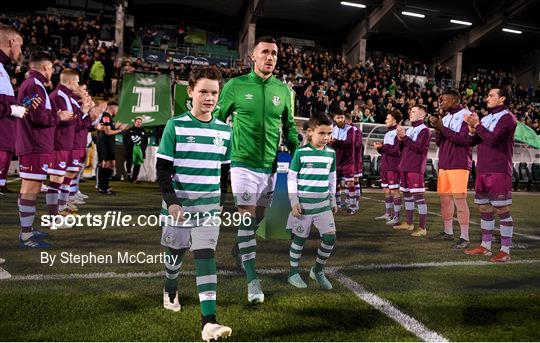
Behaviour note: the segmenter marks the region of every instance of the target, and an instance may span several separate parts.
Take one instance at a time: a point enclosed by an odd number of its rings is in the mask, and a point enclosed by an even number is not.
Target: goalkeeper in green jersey
[[[178,299],[177,280],[185,253],[189,248],[193,253],[195,261],[196,281],[202,317],[202,339],[208,341],[230,336],[232,331],[229,327],[219,324],[216,320],[216,297],[217,279],[215,253],[217,244],[221,219],[221,199],[220,180],[221,164],[229,162],[230,141],[231,135],[230,126],[211,115],[218,98],[221,79],[221,74],[215,67],[203,67],[192,70],[189,77],[188,95],[192,98],[192,110],[170,119],[166,125],[157,154],[157,176],[163,197],[160,221],[163,228],[162,233],[161,244],[167,248],[165,255],[166,282],[163,292],[163,307],[176,312],[182,309]]]
[[[263,303],[264,296],[256,270],[256,229],[264,217],[266,208],[270,206],[276,182],[277,154],[280,142],[280,134],[282,133],[289,149],[292,154],[299,145],[294,118],[294,97],[291,89],[272,75],[276,65],[278,51],[275,39],[267,36],[256,39],[250,58],[253,62],[253,69],[249,74],[234,78],[225,84],[215,111],[217,118],[225,122],[228,117],[232,115],[233,133],[231,163],[231,185],[238,211],[243,214],[247,213],[254,219],[250,225],[239,225],[236,252],[238,257],[237,261],[244,269],[247,277],[248,301],[252,303]]]
[[[314,266],[310,269],[310,278],[314,279],[323,289],[331,290],[332,286],[324,273],[324,267],[333,250],[336,239],[336,230],[333,214],[338,210],[335,197],[336,185],[336,154],[334,150],[327,146],[332,136],[332,120],[324,113],[313,114],[309,120],[307,134],[309,143],[296,151],[290,164],[288,175],[288,189],[292,210],[287,223],[287,230],[291,231],[293,240],[289,251],[290,265],[289,283],[298,288],[306,288],[307,284],[302,279],[299,273],[299,262],[305,242],[308,237],[312,224],[316,227],[321,237],[321,241]]]

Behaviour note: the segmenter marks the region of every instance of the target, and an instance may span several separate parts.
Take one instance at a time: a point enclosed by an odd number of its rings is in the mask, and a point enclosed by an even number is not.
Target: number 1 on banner
[[[133,93],[138,95],[137,104],[138,105],[132,106],[132,112],[137,113],[159,112],[159,105],[155,105],[155,88],[151,87],[133,87]]]

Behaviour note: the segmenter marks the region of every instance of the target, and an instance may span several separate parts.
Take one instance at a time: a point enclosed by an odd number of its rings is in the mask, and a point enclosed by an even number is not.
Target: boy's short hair
[[[217,80],[219,84],[220,89],[223,81],[221,72],[214,66],[201,66],[203,67],[198,67],[192,70],[189,75],[188,83],[190,88],[192,89],[196,86],[197,82],[201,79]]]
[[[308,127],[312,129],[314,129],[319,126],[324,125],[332,126],[333,123],[332,120],[326,113],[322,112],[319,112],[315,113],[309,118],[308,123]]]

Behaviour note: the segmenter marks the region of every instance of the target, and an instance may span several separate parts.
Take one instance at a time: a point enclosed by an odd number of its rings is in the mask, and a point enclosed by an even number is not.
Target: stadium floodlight
[[[423,14],[412,12],[404,11],[400,12],[404,15],[409,16],[420,18],[425,18],[425,15]]]
[[[346,1],[341,1],[341,5],[354,7],[361,8],[366,8],[366,5],[359,3],[350,2]]]
[[[510,33],[518,34],[522,34],[522,31],[511,29],[506,28],[502,28],[502,31]]]
[[[470,26],[473,24],[470,22],[458,20],[452,19],[451,18],[450,22],[456,24],[468,26]]]

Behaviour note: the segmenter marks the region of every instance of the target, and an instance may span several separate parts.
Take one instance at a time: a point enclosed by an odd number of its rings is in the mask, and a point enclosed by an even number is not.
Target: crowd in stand
[[[449,68],[436,64],[432,78],[428,65],[419,60],[388,56],[368,58],[364,65],[350,65],[338,54],[334,55],[328,52],[320,53],[281,44],[275,75],[293,88],[297,96],[297,115],[307,117],[318,111],[333,111],[341,109],[351,113],[354,122],[383,123],[389,109],[399,109],[404,115],[404,122],[408,123],[408,110],[417,103],[426,105],[430,114],[439,111],[439,95],[452,77]],[[60,72],[67,67],[80,71],[82,82],[87,83],[92,94],[108,96],[117,92],[114,80],[121,78],[122,74],[138,71],[170,74],[172,82],[186,79],[192,66],[181,64],[172,64],[166,69],[138,58],[125,58],[120,61],[116,58],[118,51],[117,46],[98,43],[101,37],[112,38],[113,26],[102,23],[100,16],[92,19],[67,19],[54,16],[34,16],[18,17],[7,19],[4,15],[0,21],[14,26],[24,35],[25,43],[23,54],[26,58],[34,50],[47,50],[55,55],[53,85],[58,83]],[[500,83],[512,84],[512,76],[504,71],[479,70],[474,73],[464,76],[458,86],[464,104],[474,112],[486,113],[484,98],[487,89]],[[509,107],[516,115],[519,121],[531,127],[540,135],[540,106],[534,104],[539,102],[540,90],[513,85],[514,97]],[[28,67],[22,64],[11,73],[15,91],[22,82]],[[221,68],[225,79],[246,73],[246,67]],[[61,47],[55,37],[61,37]]]
[[[49,52],[55,59],[54,64],[54,72],[51,79],[54,88],[58,83],[61,71],[66,68],[76,69],[80,74],[82,82],[88,85],[93,95],[112,95],[112,80],[118,77],[119,67],[116,63],[117,47],[98,41],[112,37],[114,26],[103,24],[99,16],[92,19],[78,18],[78,19],[49,16],[39,16],[19,16],[8,18],[4,15],[0,19],[0,23],[14,26],[18,31],[22,33],[25,44],[23,48],[23,56],[26,61],[31,53],[40,50]],[[16,91],[24,79],[28,69],[28,64],[23,64],[16,67],[11,73],[13,86]]]
[[[351,114],[354,122],[383,123],[389,110],[398,109],[404,114],[404,121],[408,122],[408,110],[416,104],[424,104],[431,115],[439,110],[439,97],[447,80],[452,78],[450,70],[439,65],[435,67],[434,79],[427,76],[427,65],[417,61],[410,61],[397,57],[369,58],[364,65],[351,66],[339,55],[309,52],[282,44],[278,64],[279,77],[294,89],[298,97],[299,115],[307,117],[313,113],[319,111],[343,109]],[[502,71],[479,70],[473,74],[464,76],[457,87],[462,95],[462,103],[474,112],[487,114],[484,98],[491,86],[502,84],[512,84],[512,76]],[[539,102],[540,90],[513,85],[514,96],[509,107],[516,115],[520,121],[531,127],[540,135],[540,106],[533,104]]]

